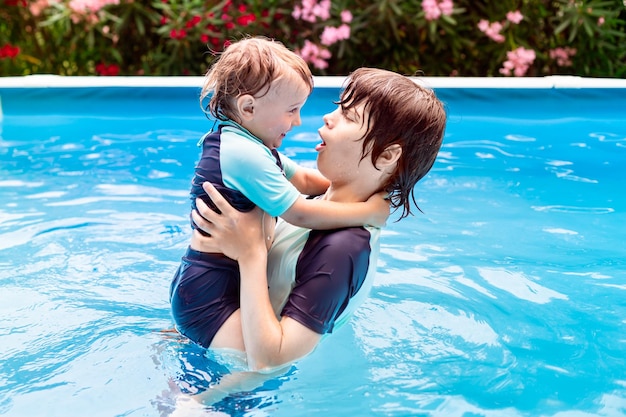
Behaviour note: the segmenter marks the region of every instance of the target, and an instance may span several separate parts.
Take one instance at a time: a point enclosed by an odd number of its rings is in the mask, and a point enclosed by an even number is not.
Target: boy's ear
[[[251,95],[247,94],[238,97],[236,102],[238,114],[240,115],[243,120],[247,120],[251,119],[254,115],[255,105],[255,98]]]
[[[392,144],[387,147],[379,156],[376,162],[376,167],[380,169],[388,167],[397,163],[397,162],[401,156],[402,152],[402,147],[398,144]]]

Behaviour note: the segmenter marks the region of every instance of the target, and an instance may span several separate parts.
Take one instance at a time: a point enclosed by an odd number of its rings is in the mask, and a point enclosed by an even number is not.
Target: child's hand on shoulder
[[[371,211],[370,210],[371,215],[369,225],[377,227],[384,227],[389,216],[390,212],[390,202],[388,198],[388,192],[382,191],[372,195],[366,202]]]

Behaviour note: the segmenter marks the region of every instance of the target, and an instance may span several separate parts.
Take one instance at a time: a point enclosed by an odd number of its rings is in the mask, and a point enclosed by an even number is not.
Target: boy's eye
[[[347,120],[351,122],[356,122],[356,114],[351,110],[345,111],[347,110],[342,110],[342,113],[344,117]]]

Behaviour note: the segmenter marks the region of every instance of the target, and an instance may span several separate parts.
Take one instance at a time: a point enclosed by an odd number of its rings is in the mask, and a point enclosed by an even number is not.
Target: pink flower
[[[598,18],[598,23],[597,21],[598,26],[602,26],[605,22],[605,18],[602,16]]]
[[[350,35],[350,28],[346,23],[337,28],[333,27],[325,27],[320,40],[323,45],[329,46],[341,40],[349,39]]]
[[[301,50],[295,50],[306,62],[313,64],[316,68],[320,69],[324,69],[328,67],[328,62],[326,61],[332,57],[331,52],[324,48],[321,48],[317,45],[313,43],[306,39],[304,45]]]
[[[511,75],[511,73],[518,77],[524,76],[536,58],[536,54],[534,50],[530,49],[526,49],[522,47],[518,47],[517,49],[507,52],[507,61],[503,62],[503,67],[498,71],[504,75]]]
[[[74,12],[78,14],[83,14],[96,13],[104,7],[110,4],[119,4],[119,0],[71,0],[68,5],[70,9]]]
[[[330,17],[331,1],[329,0],[322,0],[313,10],[314,14],[322,20],[328,20]]]
[[[436,0],[422,0],[422,8],[424,11],[426,20],[430,21],[439,19],[440,15],[441,15],[441,11],[438,6]]]
[[[425,19],[429,21],[437,20],[442,15],[451,15],[453,12],[453,0],[422,0],[422,8],[425,14]]]
[[[39,16],[43,10],[44,10],[50,6],[50,3],[46,0],[35,0],[30,3],[29,8],[30,11],[33,16]],[[57,3],[53,1],[52,3]]]
[[[429,21],[431,21],[438,20],[441,15],[441,10],[437,7],[428,7],[424,8],[425,15],[425,19]]]
[[[318,18],[323,21],[328,20],[330,17],[331,0],[322,0],[318,2],[317,0],[302,0],[301,5],[295,5],[292,14],[294,19],[307,21],[312,23],[316,22]]]
[[[303,11],[301,6],[297,5],[295,5],[293,10],[292,13],[292,17],[297,20],[304,20],[303,17]]]
[[[351,22],[353,18],[353,17],[352,13],[348,10],[343,10],[341,13],[341,19],[342,23],[346,23],[347,24]]]
[[[453,1],[451,0],[443,0],[441,1],[440,1],[438,6],[441,11],[442,14],[450,16],[453,12]]]
[[[500,22],[496,22],[490,23],[487,20],[481,19],[477,25],[480,31],[482,32],[491,39],[498,43],[501,43],[505,41],[505,37],[500,33],[503,27]]]
[[[510,22],[514,24],[518,24],[522,21],[524,16],[523,16],[519,10],[515,10],[517,11],[511,11],[506,14],[506,19]]]
[[[567,47],[561,48],[563,47],[559,47],[549,51],[549,55],[551,59],[556,60],[558,66],[564,67],[572,65],[572,60],[571,62],[570,57],[574,56],[578,51],[574,48]]]

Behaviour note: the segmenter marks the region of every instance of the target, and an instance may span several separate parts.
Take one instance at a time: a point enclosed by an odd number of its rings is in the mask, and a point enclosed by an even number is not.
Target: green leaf
[[[448,23],[454,26],[457,24],[455,19],[451,16],[447,15],[441,15],[441,19],[447,23]]]
[[[146,32],[144,23],[140,16],[139,15],[135,15],[135,24],[137,28],[138,33],[143,36],[145,36]]]
[[[559,34],[569,27],[571,23],[570,21],[565,20],[555,28],[554,32],[555,34]]]
[[[118,63],[122,63],[123,61],[122,55],[120,53],[117,49],[112,48],[110,51],[111,54]]]

